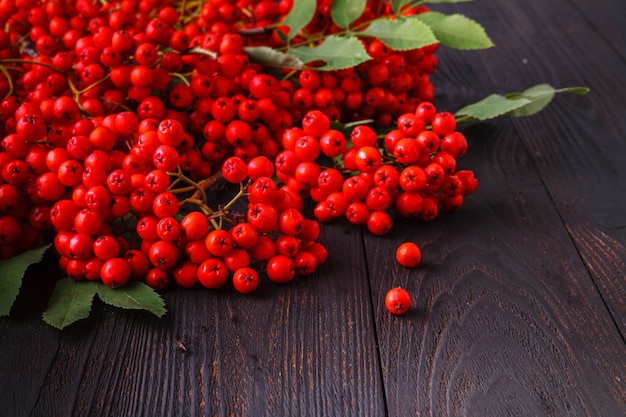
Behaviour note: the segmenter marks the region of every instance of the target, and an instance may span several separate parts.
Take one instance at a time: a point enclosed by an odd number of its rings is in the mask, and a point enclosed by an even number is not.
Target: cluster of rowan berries
[[[409,51],[393,51],[375,38],[364,43],[372,59],[351,69],[321,72],[313,68],[275,73],[251,61],[244,48],[251,45],[280,46],[284,38],[266,28],[279,25],[292,6],[290,0],[217,0],[175,3],[165,0],[113,0],[100,5],[89,0],[1,0],[0,11],[0,95],[4,97],[0,105],[0,259],[52,240],[62,269],[75,280],[100,280],[112,287],[122,286],[130,279],[138,279],[159,290],[173,280],[180,286],[218,288],[231,279],[237,291],[248,292],[257,288],[260,270],[272,281],[282,283],[313,272],[328,256],[319,240],[320,223],[344,216],[353,224],[365,224],[372,233],[383,236],[391,227],[391,207],[401,216],[415,216],[428,221],[436,216],[439,208],[457,209],[478,184],[470,171],[456,171],[456,161],[468,147],[451,114],[435,111],[429,74],[436,68],[435,45]],[[319,14],[302,32],[331,34],[337,30],[330,18],[330,0],[318,1]],[[234,199],[218,204],[207,190],[220,178],[240,186]],[[376,127],[397,126],[380,138],[372,126],[358,125],[348,133],[332,128],[332,122],[357,120],[374,118]],[[368,1],[362,20],[391,13],[388,1]],[[305,198],[315,200],[314,219],[305,218],[303,210]],[[413,13],[424,11],[418,7],[406,11]]]
[[[294,127],[286,130],[282,138],[282,150],[276,157],[277,177],[295,192],[309,197],[317,203],[314,210],[315,217],[323,223],[343,216],[352,224],[365,224],[370,232],[376,235],[384,235],[391,229],[392,221],[389,211],[393,208],[398,215],[404,217],[417,217],[426,221],[437,217],[440,206],[452,212],[462,206],[464,196],[476,190],[478,183],[471,170],[457,170],[457,159],[465,154],[468,146],[465,136],[456,130],[455,116],[447,112],[437,112],[431,102],[421,102],[413,113],[406,113],[397,118],[396,127],[383,136],[382,146],[375,130],[366,125],[358,125],[350,131],[348,139],[341,131],[332,128],[328,115],[316,110],[308,112],[302,120],[302,128]],[[334,166],[323,168],[319,165],[320,156],[332,159]]]

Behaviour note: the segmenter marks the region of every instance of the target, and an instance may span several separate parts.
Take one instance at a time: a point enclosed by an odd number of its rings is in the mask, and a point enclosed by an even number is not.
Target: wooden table
[[[440,65],[434,77],[438,108],[454,111],[493,92],[508,93],[546,82],[558,87],[583,85],[592,88],[587,96],[559,96],[543,113],[524,119],[505,118],[466,127],[471,149],[459,164],[476,172],[481,184],[459,212],[444,215],[433,222],[396,221],[390,235],[379,239],[342,221],[324,226],[322,240],[330,250],[330,259],[314,275],[283,286],[264,284],[250,297],[227,290],[171,290],[164,294],[169,311],[162,320],[143,312],[122,311],[97,304],[91,317],[60,332],[44,324],[39,317],[43,299],[20,299],[11,318],[0,320],[0,415],[7,416],[408,416],[626,416],[626,65],[625,12],[619,0],[482,1],[471,3],[432,6],[443,12],[459,11],[483,23],[497,47],[485,51],[463,52],[442,48],[438,54]],[[384,292],[400,284],[414,296],[414,306],[405,316],[395,317],[384,310]],[[415,240],[423,250],[423,264],[411,270],[397,266],[393,254],[399,242]]]

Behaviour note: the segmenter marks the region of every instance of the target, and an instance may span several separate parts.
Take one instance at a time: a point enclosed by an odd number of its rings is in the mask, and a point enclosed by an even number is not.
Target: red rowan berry
[[[410,307],[411,303],[411,296],[406,290],[402,288],[397,287],[388,291],[385,297],[385,306],[389,312],[395,315],[401,315],[407,312]]]
[[[403,266],[408,268],[412,268],[417,266],[421,261],[421,252],[419,248],[415,243],[411,242],[405,242],[400,244],[396,251],[396,258],[399,263]]]

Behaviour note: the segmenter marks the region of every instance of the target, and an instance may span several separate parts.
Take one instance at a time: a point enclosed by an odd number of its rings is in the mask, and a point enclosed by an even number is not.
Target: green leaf
[[[520,93],[511,93],[503,95],[493,94],[478,102],[467,106],[456,112],[455,116],[482,121],[498,117],[504,115],[515,117],[529,116],[537,113],[547,106],[557,93],[584,94],[588,93],[589,89],[585,87],[568,87],[559,89],[555,89],[551,86],[547,84],[539,84],[528,89]]]
[[[391,0],[391,7],[394,13],[398,14],[404,6],[411,3],[413,1],[411,0]]]
[[[71,278],[67,277],[58,281],[52,294],[49,300],[47,309],[43,314],[44,321],[54,327],[59,329],[63,329],[73,323],[88,316],[90,312],[94,295],[96,294],[96,288],[95,283],[91,281],[83,282],[78,282]]]
[[[514,110],[522,107],[531,102],[528,99],[521,97],[514,99],[508,98],[497,94],[493,94],[477,102],[463,108],[456,112],[455,117],[468,116],[477,120],[482,121],[498,117],[506,114]]]
[[[320,46],[311,47],[305,46],[296,48],[292,48],[288,51],[305,63],[317,61],[324,61],[325,65],[315,68],[319,70],[339,70],[356,66],[371,59],[361,42],[356,37],[343,37],[332,35],[326,38]]]
[[[463,50],[468,50],[485,49],[493,46],[493,43],[486,33],[483,27],[477,22],[461,14],[446,15],[438,12],[429,12],[414,16],[415,19],[419,19],[431,28],[437,40],[446,45],[453,48]]]
[[[143,283],[136,281],[129,281],[124,286],[114,289],[108,287],[102,283],[97,283],[97,294],[102,301],[110,305],[126,309],[141,309],[146,310],[158,317],[162,317],[166,312],[164,300],[150,287]]]
[[[366,4],[366,0],[333,0],[331,6],[331,16],[334,23],[338,26],[344,29],[348,29],[349,25],[361,16],[364,10]]]
[[[583,87],[574,87],[558,89],[554,89],[550,84],[539,84],[528,89],[521,93],[517,93],[507,94],[506,97],[512,99],[522,97],[530,101],[527,104],[510,112],[509,115],[515,117],[529,116],[537,113],[544,109],[552,100],[556,93],[586,94],[590,89]]]
[[[528,89],[522,93],[515,93],[507,94],[506,97],[510,99],[524,98],[528,100],[528,103],[521,107],[513,110],[508,114],[515,117],[528,116],[537,113],[547,106],[553,99],[556,93],[555,89],[551,86],[547,84],[540,84]]]
[[[18,294],[21,287],[24,276],[28,268],[32,265],[40,262],[45,252],[51,245],[46,245],[26,251],[12,258],[0,261],[0,316],[4,316],[9,315],[12,306]]]
[[[289,27],[288,39],[293,39],[314,17],[316,10],[316,2],[309,0],[293,0],[293,5],[290,11],[281,24]]]
[[[365,30],[353,33],[356,35],[375,37],[394,50],[402,51],[414,49],[437,43],[437,39],[428,25],[414,18],[392,20],[387,18],[381,18],[372,21]]]
[[[100,282],[90,281],[78,282],[71,278],[67,277],[58,281],[48,303],[48,309],[42,314],[45,322],[59,329],[63,329],[73,323],[88,316],[90,312],[94,296],[97,294],[102,301],[113,306],[129,309],[144,309],[161,318],[166,312],[164,300],[151,288],[141,282],[129,281],[124,287],[117,289],[112,289]]]
[[[246,47],[244,48],[251,62],[267,66],[282,68],[303,69],[304,67],[304,63],[296,57],[290,54],[281,52],[266,46],[257,46],[255,47]]]

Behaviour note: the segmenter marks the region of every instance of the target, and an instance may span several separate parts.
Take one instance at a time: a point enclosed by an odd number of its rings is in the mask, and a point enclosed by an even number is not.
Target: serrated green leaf
[[[96,294],[96,288],[95,283],[91,281],[83,282],[78,282],[71,278],[67,277],[58,281],[52,294],[49,300],[47,309],[43,314],[43,320],[50,325],[59,329],[63,329],[73,323],[88,316],[91,310],[94,295]]]
[[[314,17],[316,10],[316,2],[309,0],[293,0],[292,8],[281,24],[289,27],[290,29],[287,36],[289,40],[294,38]]]
[[[514,93],[505,95],[508,98],[522,97],[529,100],[529,103],[521,107],[510,112],[509,115],[515,117],[520,117],[529,116],[537,113],[544,109],[552,100],[557,93],[585,94],[589,92],[589,89],[585,87],[573,87],[557,89],[548,84],[539,84],[528,89],[521,93]]]
[[[438,12],[429,12],[414,16],[413,18],[421,20],[431,28],[437,40],[446,45],[453,48],[463,50],[467,50],[486,49],[494,45],[482,26],[477,22],[461,14],[446,15]]]
[[[26,251],[12,258],[0,261],[0,316],[4,316],[9,315],[12,306],[19,293],[25,273],[30,266],[40,262],[45,252],[51,245],[46,245]]]
[[[493,94],[483,99],[476,103],[466,106],[455,113],[456,117],[463,117],[466,119],[483,121],[505,115],[516,117],[530,116],[540,111],[547,106],[557,93],[585,94],[589,92],[589,88],[585,87],[569,87],[558,89],[554,89],[550,84],[539,84],[528,89],[520,93],[510,93],[503,95]]]
[[[364,10],[366,4],[366,0],[333,0],[331,6],[331,16],[334,23],[338,26],[344,29],[348,29],[349,25],[361,16]]]
[[[126,309],[141,309],[146,310],[158,317],[162,317],[166,312],[164,300],[150,287],[143,283],[136,281],[129,281],[123,287],[114,289],[108,287],[102,283],[96,283],[98,297],[104,302],[110,305]]]
[[[521,93],[517,93],[507,94],[506,97],[511,99],[524,98],[528,100],[528,103],[521,107],[513,110],[508,113],[510,116],[517,117],[527,116],[538,113],[550,103],[554,97],[556,93],[555,89],[551,86],[547,84],[540,84],[530,88]]]
[[[266,66],[281,68],[290,68],[299,70],[304,68],[304,63],[294,56],[290,54],[278,51],[272,48],[265,46],[256,46],[254,47],[246,47],[244,48],[249,58],[252,63],[260,64]]]
[[[520,108],[529,103],[531,101],[523,97],[513,98],[508,98],[497,94],[493,94],[477,102],[469,105],[456,112],[455,117],[468,116],[479,121],[483,121],[501,116]]]
[[[332,35],[326,38],[320,46],[311,47],[305,46],[296,48],[292,48],[288,51],[305,63],[316,61],[322,61],[326,64],[316,69],[325,71],[332,70],[339,70],[356,66],[371,59],[361,42],[356,37],[343,37]]]
[[[437,43],[437,39],[428,25],[417,19],[411,18],[394,20],[386,18],[374,19],[365,30],[353,33],[356,35],[361,36],[375,37],[394,50],[402,51],[414,49]]]

